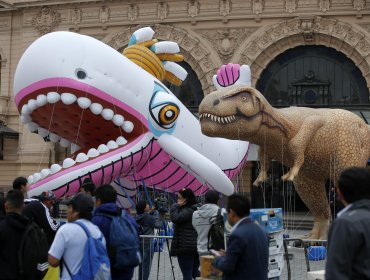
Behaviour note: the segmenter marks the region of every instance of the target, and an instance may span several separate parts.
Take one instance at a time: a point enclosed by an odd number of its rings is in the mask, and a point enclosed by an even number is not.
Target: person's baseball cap
[[[72,205],[75,210],[79,212],[92,212],[94,207],[94,203],[92,198],[90,196],[80,193],[79,193],[74,196],[74,197],[64,203],[67,205]]]

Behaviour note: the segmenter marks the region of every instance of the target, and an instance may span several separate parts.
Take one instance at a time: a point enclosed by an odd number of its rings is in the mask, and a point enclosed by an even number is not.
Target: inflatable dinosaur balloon
[[[316,109],[301,107],[294,107],[278,109],[272,107],[260,92],[250,85],[250,71],[247,65],[242,66],[230,64],[222,66],[213,80],[217,90],[204,98],[200,105],[199,109],[202,132],[208,136],[249,141],[256,144],[260,147],[259,154],[261,165],[261,170],[254,184],[258,186],[267,179],[267,173],[271,160],[279,161],[290,169],[281,179],[293,181],[298,194],[314,216],[314,226],[308,238],[313,239],[326,239],[331,214],[325,190],[325,183],[327,179],[337,179],[342,170],[351,166],[365,166],[370,156],[370,127],[356,115],[346,110],[334,109]]]
[[[58,142],[64,147],[71,147],[72,154],[61,163],[56,163],[29,176],[29,196],[37,195],[46,190],[53,190],[58,197],[75,194],[84,178],[90,177],[96,185],[111,182],[121,177],[123,182],[131,182],[131,187],[141,183],[174,193],[184,187],[192,188],[199,196],[210,187],[226,195],[233,193],[234,187],[231,181],[240,171],[246,159],[248,148],[248,142],[210,138],[202,134],[198,120],[161,81],[165,78],[175,84],[180,84],[186,77],[186,71],[175,64],[183,58],[177,54],[179,47],[175,42],[157,42],[153,37],[154,31],[150,28],[143,28],[134,33],[123,55],[102,42],[91,37],[69,32],[55,32],[42,36],[29,46],[19,61],[14,78],[14,92],[16,105],[21,115],[21,121],[28,126],[29,130],[52,142]]]

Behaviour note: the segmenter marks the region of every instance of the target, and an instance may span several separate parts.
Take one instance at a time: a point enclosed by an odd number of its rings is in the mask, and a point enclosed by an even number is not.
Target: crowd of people
[[[23,177],[17,177],[13,183],[13,190],[8,191],[5,196],[0,196],[0,279],[42,279],[48,267],[60,267],[60,279],[66,280],[83,271],[86,251],[90,238],[100,241],[107,255],[107,279],[132,279],[137,265],[139,280],[149,280],[154,252],[151,238],[157,230],[166,228],[165,216],[145,200],[138,201],[136,205],[136,216],[132,216],[125,210],[118,207],[116,190],[107,183],[96,188],[91,179],[85,179],[81,185],[79,193],[67,200],[67,222],[61,226],[52,215],[52,209],[56,202],[54,192],[46,191],[35,197],[27,198],[27,180]],[[174,231],[169,254],[176,257],[184,280],[196,279],[200,274],[200,257],[211,253],[215,256],[213,266],[223,272],[223,280],[245,279],[264,280],[268,279],[269,235],[249,218],[250,210],[249,200],[243,195],[237,194],[229,195],[225,210],[219,207],[219,194],[211,189],[204,195],[204,205],[199,204],[192,190],[184,188],[177,193],[177,201],[169,210],[169,217],[174,226]],[[337,189],[338,198],[345,206],[333,223],[329,233],[328,244],[328,254],[326,266],[326,279],[370,279],[370,217],[370,170],[365,168],[351,168],[344,171],[338,180]],[[29,272],[20,263],[20,247],[31,251],[32,245],[25,246],[25,230],[39,229],[44,233],[47,250],[46,265],[38,263],[37,271]],[[213,218],[220,214],[226,217],[232,227],[228,238],[226,250],[210,250],[209,234]],[[120,246],[119,235],[133,232],[133,238],[125,243],[133,243]],[[119,226],[126,226],[123,233],[119,231]],[[132,250],[136,250],[138,254],[132,256]],[[137,246],[127,246],[135,244],[137,239]],[[32,252],[21,252],[26,255]]]

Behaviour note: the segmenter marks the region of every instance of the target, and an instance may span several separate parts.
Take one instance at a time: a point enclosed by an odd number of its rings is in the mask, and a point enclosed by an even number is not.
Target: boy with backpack
[[[93,202],[92,198],[84,194],[78,194],[66,203],[68,204],[67,217],[68,223],[61,226],[57,233],[49,251],[49,255],[48,260],[50,265],[54,267],[61,265],[62,273],[60,280],[91,279],[107,280],[111,279],[110,270],[110,264],[107,252],[105,239],[99,228],[90,221],[92,217]]]
[[[20,190],[10,190],[6,196],[5,206],[6,216],[0,223],[0,274],[0,279],[5,279],[10,280],[14,279],[33,280],[41,280],[46,273],[48,265],[47,260],[47,254],[48,246],[45,234],[36,224],[31,222],[28,218],[21,215],[24,203],[24,196]]]
[[[139,240],[138,227],[134,219],[124,210],[118,207],[116,203],[117,197],[117,191],[110,185],[106,184],[98,187],[95,193],[96,203],[95,201],[96,207],[92,221],[96,225],[98,226],[105,236],[107,243],[107,248],[111,264],[112,280],[128,280],[132,279],[135,267],[141,263],[141,257],[139,249]]]
[[[225,249],[224,242],[224,230],[223,213],[222,209],[218,207],[219,195],[216,191],[210,190],[205,194],[205,204],[193,213],[192,220],[192,224],[198,235],[197,240],[197,248],[199,256],[205,255],[209,255],[209,249],[219,250],[221,249]]]

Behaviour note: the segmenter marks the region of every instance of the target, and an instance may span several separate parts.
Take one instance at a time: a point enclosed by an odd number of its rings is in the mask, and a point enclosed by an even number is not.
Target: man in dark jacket
[[[92,222],[99,227],[105,237],[108,251],[109,254],[110,252],[110,231],[112,219],[103,215],[114,216],[121,216],[121,211],[126,211],[119,208],[116,203],[117,197],[117,191],[110,185],[106,184],[99,186],[96,190],[95,194],[96,202],[95,200],[96,208],[94,214],[92,218]],[[112,280],[128,280],[132,279],[134,271],[134,267],[127,269],[123,269],[119,270],[114,268],[115,260],[114,254],[110,254],[111,269]],[[129,219],[132,224],[135,224],[137,230],[136,221],[129,215],[125,216]]]
[[[328,250],[325,279],[330,280],[345,280],[370,279],[370,170],[366,168],[353,167],[345,170],[341,173],[336,190],[339,201],[343,203],[345,207],[341,212],[339,212],[330,229],[328,239]]]
[[[24,199],[25,206],[22,212],[22,214],[29,218],[29,219],[34,221],[37,225],[43,229],[46,235],[50,247],[54,239],[56,233],[59,227],[59,223],[52,217],[50,211],[51,207],[55,204],[55,194],[51,191],[45,191],[41,195],[28,199]]]
[[[26,227],[29,223],[29,219],[21,215],[24,197],[20,190],[12,190],[7,193],[5,205],[6,213],[6,217],[0,223],[0,272],[0,279],[8,279],[6,280],[18,279],[18,267],[17,254],[19,247],[21,238]]]
[[[233,227],[227,245],[226,253],[218,252],[220,256],[216,256],[213,266],[223,271],[223,280],[267,280],[268,274],[269,242],[268,234],[259,226],[251,221],[249,217],[250,211],[250,204],[247,198],[239,194],[233,194],[228,199],[227,207],[228,221]]]
[[[142,200],[137,203],[136,208],[137,212],[136,221],[140,229],[140,235],[154,235],[154,229],[161,229],[163,226],[163,222],[160,218],[158,211],[154,209],[150,209],[150,207],[146,200]],[[142,263],[139,267],[139,280],[146,280],[149,278],[152,261],[153,255],[152,238],[142,238],[140,246],[140,251],[142,254]]]

